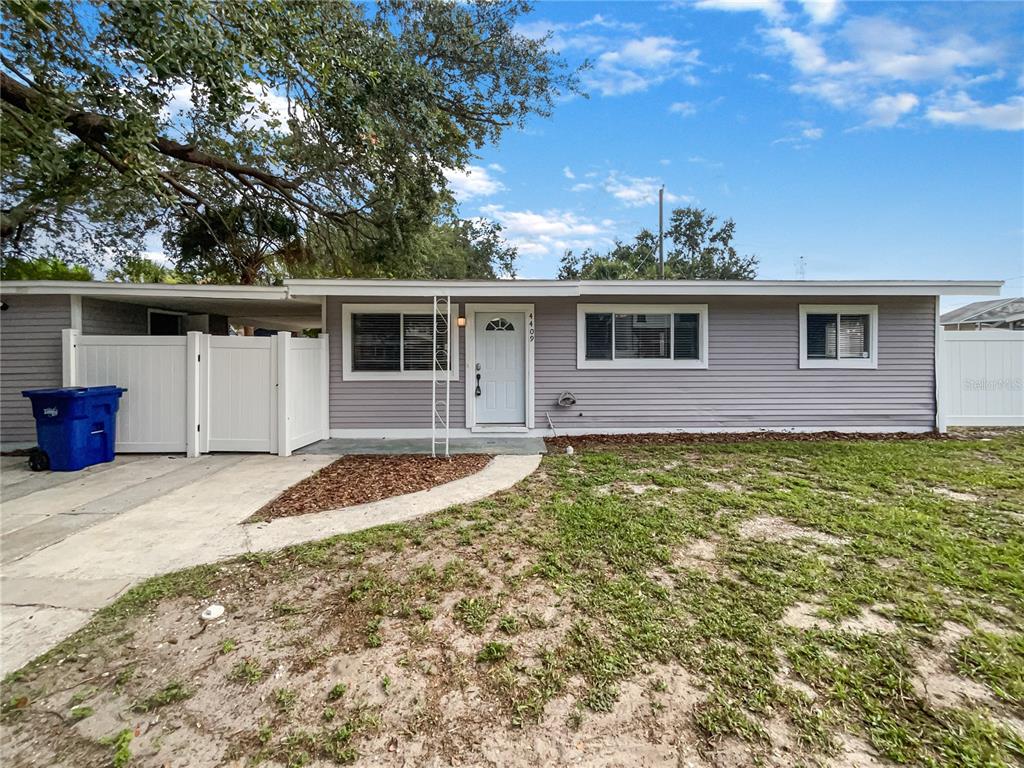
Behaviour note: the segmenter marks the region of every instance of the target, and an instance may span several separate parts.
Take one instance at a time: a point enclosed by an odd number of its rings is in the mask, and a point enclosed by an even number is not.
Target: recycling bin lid
[[[30,398],[35,396],[42,397],[62,397],[66,398],[98,395],[105,394],[113,394],[115,391],[121,393],[128,391],[124,388],[118,387],[114,385],[103,385],[105,386],[48,388],[40,389],[23,390],[22,395]]]

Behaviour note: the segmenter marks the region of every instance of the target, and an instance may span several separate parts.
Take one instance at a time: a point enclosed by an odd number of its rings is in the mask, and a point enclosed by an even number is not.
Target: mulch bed
[[[673,444],[710,444],[777,441],[782,442],[860,441],[873,440],[937,440],[960,439],[964,437],[936,432],[918,433],[903,432],[889,433],[799,432],[766,432],[710,433],[641,433],[606,435],[596,434],[576,436],[562,436],[544,439],[549,451],[563,451],[568,446],[573,446],[574,450],[605,445],[622,446],[666,445]]]
[[[484,468],[492,457],[485,455],[467,454],[453,456],[448,459],[419,455],[349,455],[341,458],[302,481],[292,486],[252,515],[246,522],[258,522],[357,505],[390,497],[425,490],[470,475]]]

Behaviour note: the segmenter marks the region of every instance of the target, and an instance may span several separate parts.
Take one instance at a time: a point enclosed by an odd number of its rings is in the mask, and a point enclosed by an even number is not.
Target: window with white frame
[[[432,377],[435,364],[435,339],[434,316],[430,305],[345,305],[343,309],[344,378],[351,380],[370,380],[403,379],[427,380]],[[457,380],[457,325],[453,322],[449,329],[447,315],[439,313],[437,317],[436,340],[436,357],[438,368],[447,371],[450,379]],[[457,317],[458,308],[452,305],[452,318]]]
[[[800,305],[800,368],[877,368],[877,305]]]
[[[707,305],[601,305],[579,304],[577,310],[577,368],[707,368]]]

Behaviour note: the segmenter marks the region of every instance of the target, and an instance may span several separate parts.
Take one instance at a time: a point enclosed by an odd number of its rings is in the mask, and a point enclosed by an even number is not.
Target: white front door
[[[496,424],[525,425],[525,314],[521,312],[477,312],[474,319],[475,331],[476,365],[473,372],[474,379],[468,383],[476,397],[476,422],[480,424]]]

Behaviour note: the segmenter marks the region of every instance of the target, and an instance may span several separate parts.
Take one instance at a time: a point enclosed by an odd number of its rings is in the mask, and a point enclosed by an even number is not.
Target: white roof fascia
[[[321,296],[419,298],[436,295],[446,295],[456,298],[470,297],[487,298],[561,297],[580,295],[576,281],[543,280],[484,280],[480,281],[412,280],[285,280],[290,296]]]
[[[605,296],[783,295],[830,296],[880,296],[999,295],[1002,281],[905,281],[889,280],[867,281],[721,281],[699,280],[632,281],[624,280],[590,281],[514,280],[494,281],[326,280],[285,280],[291,296],[395,297],[400,298],[448,295],[455,297],[490,297],[499,298]]]
[[[102,297],[114,299],[130,297],[147,298],[177,298],[285,300],[289,298],[287,287],[172,284],[125,283],[86,281],[7,281],[0,284],[0,292],[12,295],[77,295]]]
[[[1003,281],[897,281],[893,280],[865,281],[724,281],[695,280],[691,281],[580,281],[580,295],[749,295],[864,296],[899,295],[912,296],[965,295],[999,295]]]

